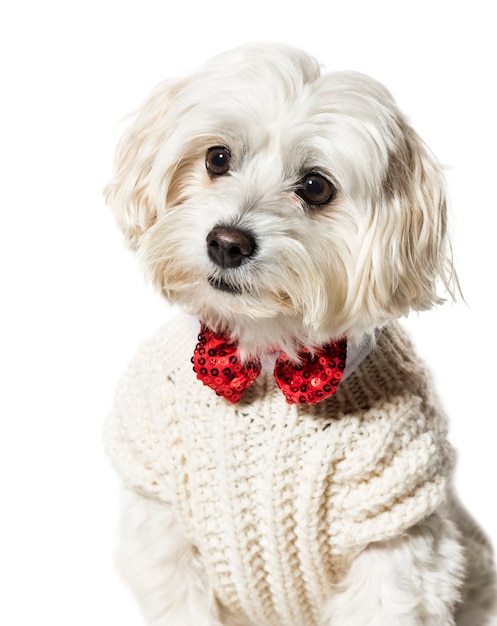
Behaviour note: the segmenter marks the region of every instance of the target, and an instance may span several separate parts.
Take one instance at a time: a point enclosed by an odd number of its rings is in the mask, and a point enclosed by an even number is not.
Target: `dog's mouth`
[[[208,278],[209,284],[214,288],[220,291],[237,295],[239,295],[242,293],[240,288],[219,278],[213,277],[212,276]]]

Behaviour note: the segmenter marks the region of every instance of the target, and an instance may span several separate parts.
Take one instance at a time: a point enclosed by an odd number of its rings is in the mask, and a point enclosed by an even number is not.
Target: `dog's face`
[[[240,342],[242,353],[254,355],[276,345],[291,353],[297,344],[314,345],[343,336],[357,342],[364,333],[412,310],[427,309],[439,300],[435,290],[438,280],[450,286],[453,271],[447,252],[444,184],[440,168],[399,111],[389,93],[373,79],[357,73],[321,74],[315,61],[298,50],[279,46],[248,46],[221,55],[189,78],[162,83],[144,104],[118,147],[115,176],[106,193],[127,239],[139,254],[147,274],[170,300],[182,305],[214,329],[227,330]]]

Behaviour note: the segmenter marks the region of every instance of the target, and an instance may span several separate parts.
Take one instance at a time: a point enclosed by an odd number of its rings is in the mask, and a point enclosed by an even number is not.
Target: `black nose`
[[[249,233],[236,228],[228,227],[216,227],[211,230],[206,239],[208,254],[211,260],[219,266],[223,268],[231,268],[238,267],[254,253],[255,249],[255,238]]]

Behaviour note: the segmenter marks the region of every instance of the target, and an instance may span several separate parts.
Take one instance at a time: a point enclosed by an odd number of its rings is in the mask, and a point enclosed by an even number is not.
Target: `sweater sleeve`
[[[156,410],[155,404],[163,380],[174,376],[175,351],[184,349],[183,343],[190,343],[195,336],[184,319],[172,321],[142,345],[128,367],[117,386],[114,403],[104,427],[104,443],[112,464],[126,485],[148,496],[170,503],[172,495],[169,447],[167,443],[169,436],[167,425],[169,416],[163,411],[176,411],[174,399],[161,398],[161,411]]]

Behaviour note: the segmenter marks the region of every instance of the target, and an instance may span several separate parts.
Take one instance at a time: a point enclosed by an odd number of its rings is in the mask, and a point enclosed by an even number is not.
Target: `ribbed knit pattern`
[[[218,598],[226,608],[261,626],[317,626],[319,611],[354,556],[371,542],[389,539],[429,516],[446,498],[446,478],[452,467],[452,451],[446,440],[446,422],[431,391],[425,372],[399,325],[393,323],[384,329],[374,350],[329,400],[313,406],[288,405],[271,376],[263,374],[234,406],[197,381],[190,362],[196,339],[187,320],[179,317],[143,346],[119,385],[114,410],[107,423],[106,440],[112,460],[127,484],[154,498],[171,504],[189,539],[196,545],[205,560],[207,571]]]

